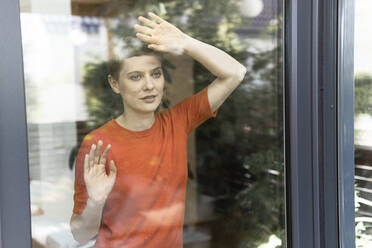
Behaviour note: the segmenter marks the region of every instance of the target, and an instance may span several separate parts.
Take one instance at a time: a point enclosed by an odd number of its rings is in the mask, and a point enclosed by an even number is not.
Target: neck
[[[155,117],[154,112],[146,113],[133,113],[130,111],[125,111],[123,114],[116,118],[117,122],[124,127],[132,131],[143,131],[150,128],[153,124],[155,120]]]

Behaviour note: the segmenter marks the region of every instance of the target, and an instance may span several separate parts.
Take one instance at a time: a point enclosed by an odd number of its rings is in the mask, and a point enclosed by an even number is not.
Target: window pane
[[[355,192],[356,196],[355,200],[356,222],[356,247],[361,248],[372,247],[372,186],[371,182],[372,172],[372,141],[371,137],[372,131],[372,114],[371,110],[372,82],[372,65],[371,61],[372,51],[372,37],[368,23],[372,21],[370,11],[372,8],[372,2],[367,0],[355,0],[355,56],[354,60],[355,68],[355,113],[354,124],[355,146]]]
[[[190,0],[137,1],[119,0],[20,0],[27,110],[33,247],[202,247],[255,247],[260,248],[285,247],[284,155],[283,150],[283,16],[282,1],[260,0]],[[104,143],[97,156],[90,152],[93,144],[98,145],[100,140]],[[158,46],[146,51],[146,46],[151,43]],[[135,24],[141,25],[137,30],[141,35],[136,37]],[[149,15],[149,11],[156,13],[160,18]],[[248,71],[242,80],[244,66]],[[106,157],[103,151],[110,144]],[[151,22],[137,17],[147,17]]]

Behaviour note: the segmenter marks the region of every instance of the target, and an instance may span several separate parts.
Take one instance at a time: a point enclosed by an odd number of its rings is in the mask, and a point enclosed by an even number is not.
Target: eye
[[[139,81],[141,79],[141,75],[139,74],[133,74],[135,75],[131,75],[130,78],[132,81]]]
[[[159,70],[160,71],[156,71],[151,75],[155,78],[160,78],[162,74],[163,73]]]

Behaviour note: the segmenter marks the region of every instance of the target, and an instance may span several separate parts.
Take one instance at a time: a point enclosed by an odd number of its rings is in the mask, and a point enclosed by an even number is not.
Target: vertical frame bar
[[[24,248],[31,247],[30,205],[28,161],[27,134],[23,72],[22,45],[21,36],[19,2],[12,0],[2,0],[0,3],[0,32],[1,36],[0,47],[0,83],[1,87],[0,94],[0,196],[0,208],[0,247],[6,248],[15,247],[20,247]]]
[[[319,185],[320,196],[324,199],[320,203],[319,208],[321,209],[320,214],[321,223],[320,230],[320,242],[323,247],[339,247],[338,218],[338,182],[337,165],[338,167],[337,152],[338,143],[337,134],[337,55],[338,30],[337,26],[338,20],[337,10],[338,0],[332,0],[330,1],[320,1],[319,4],[319,61],[318,65],[319,77],[319,114],[320,118],[319,125],[319,135],[320,139],[319,152],[319,160],[321,165],[319,169],[320,176]]]
[[[339,33],[338,52],[338,81],[339,85],[338,90],[338,130],[339,146],[338,150],[339,154],[338,158],[339,162],[338,172],[339,180],[339,224],[340,248],[349,248],[355,247],[355,225],[354,180],[355,171],[354,162],[354,14],[354,0],[339,0],[338,13],[339,18],[338,29]]]
[[[289,0],[286,5],[285,18],[285,103],[286,122],[285,125],[287,181],[287,223],[288,235],[287,239],[288,247],[295,248],[317,248],[315,237],[316,220],[314,217],[317,213],[313,207],[314,203],[313,188],[314,183],[313,166],[313,139],[312,135],[313,131],[312,94],[313,76],[312,31],[312,1],[293,0]]]
[[[338,142],[337,133],[338,127],[337,110],[337,88],[338,22],[338,0],[325,1],[313,0],[289,0],[286,6],[286,54],[286,80],[286,99],[286,152],[287,174],[287,199],[288,213],[287,217],[288,229],[288,248],[333,248],[340,247],[339,219],[338,190],[339,183],[338,170]],[[346,198],[351,196],[345,194]]]
[[[336,6],[334,1],[324,5],[317,1],[289,0],[286,6],[285,68],[286,74],[286,155],[288,169],[287,179],[288,213],[287,217],[288,229],[288,247],[314,248],[321,247],[338,247],[347,248],[355,246],[354,222],[354,167],[353,144],[353,62],[353,45],[354,4],[353,0],[339,0],[338,15],[331,11]],[[0,30],[2,37],[0,48],[0,82],[3,87],[0,93],[0,203],[0,247],[31,247],[31,241],[29,199],[28,161],[25,104],[19,12],[18,1],[6,0],[0,2]],[[332,130],[337,130],[334,124],[332,110],[335,89],[333,83],[335,72],[331,52],[338,41],[338,101],[337,108],[338,118],[338,174],[335,173],[334,157],[336,153]],[[334,17],[339,19],[337,32],[333,32]],[[332,202],[335,195],[338,195],[338,212]],[[319,45],[321,40],[325,41],[325,49],[321,50]],[[332,213],[339,213],[338,220],[339,226]],[[332,26],[324,25],[331,19]],[[330,14],[330,19],[323,18]],[[331,35],[339,37],[335,40]]]

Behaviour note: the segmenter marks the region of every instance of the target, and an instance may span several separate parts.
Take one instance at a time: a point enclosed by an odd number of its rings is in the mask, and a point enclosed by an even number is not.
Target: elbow
[[[70,222],[70,229],[73,237],[75,241],[77,241],[80,245],[84,245],[88,243],[90,240],[90,238],[86,237],[83,236],[81,230],[82,229],[80,223],[79,225],[79,221],[75,218],[77,217],[72,216]]]
[[[247,68],[241,64],[239,64],[239,66],[237,70],[237,76],[236,76],[239,82],[243,81],[244,78],[247,72]]]
[[[80,245],[86,245],[87,244],[89,240],[85,240],[79,239],[73,234],[73,237],[76,242]]]
[[[83,245],[87,244],[89,240],[85,239],[83,239],[79,238],[76,234],[75,235],[73,231],[72,233],[73,237],[75,241],[79,243],[79,245]]]
[[[243,80],[247,72],[247,71],[246,67],[241,64],[239,64],[236,68],[234,73],[230,76],[231,81],[233,81],[235,83],[240,84]]]
[[[80,236],[80,233],[79,235],[78,230],[71,229],[72,235],[75,241],[79,243],[80,245],[84,245],[88,243],[91,240]]]
[[[238,76],[240,80],[240,82],[243,81],[244,78],[247,73],[247,69],[244,65],[240,64],[240,70],[239,68]]]

